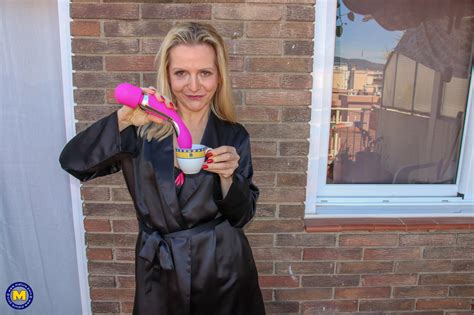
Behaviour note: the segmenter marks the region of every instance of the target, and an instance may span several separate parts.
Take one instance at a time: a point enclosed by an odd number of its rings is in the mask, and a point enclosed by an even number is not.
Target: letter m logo
[[[12,300],[14,301],[18,300],[22,300],[22,301],[26,300],[26,293],[28,293],[24,290],[20,291],[14,290],[12,292]]]

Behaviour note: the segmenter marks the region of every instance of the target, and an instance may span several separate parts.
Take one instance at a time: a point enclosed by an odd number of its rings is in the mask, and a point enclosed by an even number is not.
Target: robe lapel
[[[161,191],[161,196],[169,208],[170,211],[176,219],[179,225],[183,226],[183,219],[179,208],[174,179],[174,162],[173,141],[173,137],[169,136],[161,141],[154,141],[146,143],[152,147],[150,151],[151,155],[150,159],[152,163],[155,173],[156,182]]]
[[[202,182],[206,177],[207,174],[215,174],[213,173],[209,173],[203,170],[198,173],[193,175],[186,175],[185,181],[180,196],[180,204],[185,205],[187,201],[194,193],[198,189]],[[219,143],[217,128],[217,119],[211,110],[202,139],[201,144],[206,146],[210,148],[216,148]]]

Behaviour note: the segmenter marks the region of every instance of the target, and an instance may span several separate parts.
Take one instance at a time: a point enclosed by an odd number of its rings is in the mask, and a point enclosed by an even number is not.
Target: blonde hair
[[[168,76],[169,54],[171,49],[179,45],[209,45],[214,49],[216,56],[216,64],[219,76],[218,85],[216,92],[211,102],[211,110],[220,119],[234,123],[237,121],[234,107],[232,99],[232,93],[228,65],[228,55],[222,38],[212,26],[207,24],[192,22],[184,22],[176,25],[170,30],[164,39],[156,56],[155,63],[158,72],[157,77],[157,89],[160,94],[177,104],[176,100],[172,92]],[[155,139],[160,141],[172,134],[173,130],[170,124],[157,124],[151,123],[139,128],[139,133],[143,138],[145,135],[148,141]]]

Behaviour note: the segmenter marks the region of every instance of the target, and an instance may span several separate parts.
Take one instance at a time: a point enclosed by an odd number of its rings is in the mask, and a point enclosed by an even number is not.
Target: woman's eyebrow
[[[197,70],[201,71],[203,70],[212,71],[216,70],[216,67],[206,67],[204,68],[199,69]],[[173,71],[179,70],[186,71],[186,69],[185,68],[175,67],[174,67],[170,69]]]

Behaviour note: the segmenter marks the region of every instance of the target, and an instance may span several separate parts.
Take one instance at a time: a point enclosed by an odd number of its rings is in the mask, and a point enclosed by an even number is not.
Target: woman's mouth
[[[192,100],[198,100],[204,97],[204,95],[186,95],[186,97]]]

